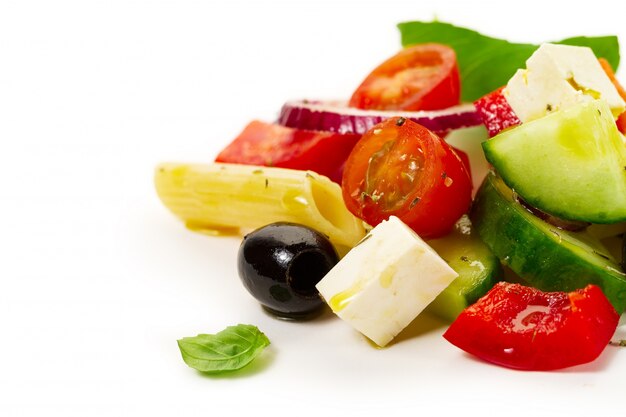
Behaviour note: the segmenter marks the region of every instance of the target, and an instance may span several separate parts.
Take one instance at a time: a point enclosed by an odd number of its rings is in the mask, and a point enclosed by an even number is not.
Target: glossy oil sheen
[[[275,223],[256,230],[245,237],[240,247],[238,255],[238,273],[245,287],[267,310],[279,317],[297,319],[308,318],[320,311],[324,304],[314,286],[339,260],[337,253],[326,237],[312,229],[292,223]]]

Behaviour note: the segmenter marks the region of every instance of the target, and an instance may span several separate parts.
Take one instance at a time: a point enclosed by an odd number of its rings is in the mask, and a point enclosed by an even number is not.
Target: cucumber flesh
[[[587,232],[568,232],[557,228],[536,217],[516,201],[511,190],[492,172],[486,178],[478,192],[472,208],[470,217],[475,228],[484,242],[501,261],[532,286],[544,291],[572,291],[593,284],[599,286],[620,315],[626,308],[626,275],[616,260],[598,240]]]
[[[494,284],[503,279],[504,274],[499,260],[481,240],[476,232],[472,232],[471,223],[465,215],[457,224],[453,232],[439,239],[431,240],[427,242],[459,275],[427,308],[427,312],[451,323],[467,307],[475,302],[492,288]]]
[[[505,182],[511,188],[532,206],[560,218],[595,223],[616,223],[626,220],[626,149],[607,103],[601,100],[596,100],[565,109],[506,131],[483,143],[485,156]]]

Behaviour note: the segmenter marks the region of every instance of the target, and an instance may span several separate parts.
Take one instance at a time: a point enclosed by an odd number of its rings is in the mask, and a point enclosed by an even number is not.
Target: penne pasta
[[[216,163],[206,165],[192,164],[164,163],[157,167],[155,175],[156,190],[163,204],[185,223],[188,228],[198,231],[217,231],[245,229],[254,229],[275,222],[283,221],[297,223],[310,227],[328,236],[341,255],[360,241],[365,235],[364,224],[349,212],[343,203],[340,186],[325,177],[312,172],[270,167]]]

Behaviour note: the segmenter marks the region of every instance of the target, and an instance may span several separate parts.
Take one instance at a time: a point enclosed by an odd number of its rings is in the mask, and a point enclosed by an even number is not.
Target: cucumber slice
[[[616,261],[601,243],[587,232],[569,232],[561,230],[536,217],[515,200],[513,193],[502,181],[491,172],[486,178],[478,192],[471,211],[472,223],[482,239],[500,260],[531,285],[544,291],[572,291],[593,283],[600,287],[620,315],[626,307],[626,275]]]
[[[603,100],[594,100],[565,109],[506,131],[483,143],[485,156],[509,187],[515,190],[529,204],[543,211],[561,218],[596,223],[614,223],[626,220],[626,148],[618,131],[610,109]]]
[[[451,322],[467,307],[475,302],[493,287],[495,283],[503,279],[504,275],[500,261],[482,241],[476,232],[472,232],[472,227],[469,219],[465,215],[457,224],[454,231],[444,237],[426,242],[460,275],[428,306],[426,311],[438,317]]]

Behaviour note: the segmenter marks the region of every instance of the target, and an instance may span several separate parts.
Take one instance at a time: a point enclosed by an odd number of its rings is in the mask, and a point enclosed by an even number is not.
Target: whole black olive
[[[320,233],[310,228],[292,223],[279,222],[271,224],[258,229],[245,236],[240,246],[238,254],[238,272],[243,283],[252,296],[256,298],[266,310],[279,317],[295,319],[307,319],[321,311],[324,304],[315,286],[339,260],[337,253],[328,239]]]

